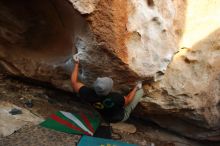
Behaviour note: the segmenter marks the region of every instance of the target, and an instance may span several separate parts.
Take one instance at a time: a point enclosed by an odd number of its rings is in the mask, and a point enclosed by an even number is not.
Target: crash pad
[[[128,144],[123,142],[111,140],[108,139],[98,138],[87,136],[84,135],[81,139],[77,146],[138,146],[133,144]]]
[[[33,114],[29,111],[26,109],[22,108],[10,103],[1,101],[0,104],[0,137],[5,137],[14,133],[14,132],[18,130],[24,126],[28,124],[38,125],[39,123],[43,121],[43,118],[37,116]],[[11,110],[16,109],[20,111],[20,113],[18,114],[12,114]]]
[[[92,136],[94,134],[100,123],[100,120],[98,115],[94,114],[76,113],[71,113],[63,111],[59,111],[54,114],[50,115],[45,121],[40,124],[43,127],[71,134],[88,135]]]

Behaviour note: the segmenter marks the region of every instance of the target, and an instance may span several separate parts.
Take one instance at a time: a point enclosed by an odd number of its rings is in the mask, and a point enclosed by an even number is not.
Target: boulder
[[[161,126],[172,130],[185,136],[201,140],[214,140],[219,141],[220,135],[220,48],[219,37],[220,33],[220,29],[219,29],[205,39],[200,41],[191,48],[184,48],[177,53],[168,67],[164,77],[161,81],[146,85],[145,88],[147,96],[141,104],[142,113],[146,116],[152,119]]]
[[[0,20],[4,23],[1,26],[0,42],[1,46],[1,64],[12,74],[51,83],[55,86],[62,89],[72,91],[69,80],[73,65],[71,58],[72,54],[78,52],[81,62],[81,70],[80,79],[87,85],[91,85],[96,78],[100,76],[109,76],[113,78],[115,82],[114,90],[126,91],[135,84],[138,79],[147,80],[158,80],[160,76],[165,70],[173,55],[178,49],[177,45],[181,35],[175,32],[181,32],[182,24],[175,25],[181,17],[174,12],[179,9],[178,5],[174,3],[170,0],[162,2],[149,0],[149,1],[142,0],[138,1],[130,0],[123,1],[113,0],[79,0],[75,1],[47,0],[42,2],[38,0],[31,0],[28,2],[22,1],[16,2],[3,0],[1,3],[1,15]],[[21,9],[21,12],[15,13]]]
[[[126,93],[139,80],[144,81],[145,93],[146,97],[140,106],[138,114],[144,118],[145,116],[149,117],[163,127],[170,129],[183,135],[192,138],[203,140],[219,140],[219,85],[219,43],[218,36],[219,32],[217,29],[220,25],[217,20],[219,13],[216,13],[220,4],[214,0],[202,0],[199,4],[193,1],[179,0],[72,0],[33,0],[25,1],[1,0],[0,5],[0,63],[9,73],[18,76],[37,80],[52,84],[54,86],[65,90],[72,91],[70,84],[70,75],[74,65],[71,60],[73,54],[78,53],[80,60],[80,78],[86,85],[90,86],[97,77],[106,76],[113,78],[114,82],[114,90],[120,91]],[[181,50],[178,47],[188,47]],[[202,23],[204,18],[206,23]]]
[[[0,42],[0,62],[7,70],[10,73],[17,76],[30,78],[54,84],[56,86],[62,88],[67,88],[70,90],[67,85],[65,85],[69,77],[72,67],[68,67],[64,68],[59,66],[65,65],[68,66],[68,59],[74,51],[72,39],[72,35],[74,28],[73,21],[74,23],[74,17],[68,17],[74,14],[72,6],[69,2],[65,1],[55,0],[51,1],[47,0],[43,1],[33,0],[28,1],[24,0],[19,1],[7,0],[2,0],[0,3]]]
[[[184,24],[179,22],[180,18],[184,23],[184,15],[178,15],[175,13],[180,7],[180,3],[183,4],[182,10],[185,11],[185,6],[183,1],[175,2],[175,3],[169,0],[163,2],[159,1],[133,0],[120,1],[116,0],[99,0],[99,2],[95,2],[89,1],[85,4],[83,1],[75,7],[82,5],[82,9],[77,8],[81,14],[84,14],[85,5],[89,8],[96,7],[95,10],[88,15],[86,17],[88,27],[86,26],[81,26],[75,34],[75,42],[77,51],[78,51],[81,62],[82,70],[82,79],[86,84],[91,85],[96,78],[100,76],[109,76],[114,79],[115,84],[114,89],[116,90],[127,91],[128,87],[132,87],[137,80],[158,80],[165,70],[173,55],[178,49],[178,43],[181,36],[182,28]]]
[[[155,121],[163,127],[170,129],[187,137],[202,140],[207,140],[220,141],[220,48],[219,35],[220,33],[218,17],[220,16],[219,9],[220,2],[213,0],[209,1],[201,0],[200,3],[193,1],[188,1],[187,6],[186,21],[185,28],[183,31],[183,36],[180,44],[183,48],[174,56],[172,61],[169,65],[161,81],[149,84],[145,86],[146,95],[148,96],[142,104],[141,110],[145,109],[143,113]]]

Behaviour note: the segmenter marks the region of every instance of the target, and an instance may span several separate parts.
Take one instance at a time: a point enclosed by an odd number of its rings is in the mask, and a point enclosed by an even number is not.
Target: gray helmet
[[[104,96],[108,95],[111,91],[113,86],[113,81],[112,79],[108,77],[104,77],[100,78],[98,77],[95,82],[94,81],[93,87],[97,95]]]

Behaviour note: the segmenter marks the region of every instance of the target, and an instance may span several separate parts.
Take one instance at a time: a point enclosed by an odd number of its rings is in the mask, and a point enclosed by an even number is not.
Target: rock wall
[[[67,62],[74,50],[72,48],[73,44],[72,40],[72,36],[74,29],[74,17],[68,17],[74,14],[72,5],[66,1],[56,0],[43,0],[45,1],[32,0],[28,1],[24,0],[19,1],[7,0],[2,0],[0,4],[0,62],[10,73],[17,75],[51,83],[62,88],[69,88],[66,84],[68,81],[71,68],[66,67],[64,71],[63,65],[69,66],[68,62]]]
[[[162,81],[145,86],[146,92],[148,97],[142,102],[142,110],[145,109],[145,114],[163,127],[171,129],[188,137],[204,140],[206,139],[211,140],[219,140],[220,116],[220,54],[218,37],[219,37],[220,30],[218,30],[205,39],[200,41],[191,48],[185,48],[175,55],[172,62],[169,66]]]
[[[150,117],[160,125],[163,127],[171,129],[176,132],[183,134],[185,136],[202,140],[214,140],[219,141],[220,139],[220,97],[220,69],[219,62],[220,64],[219,35],[220,31],[219,29],[220,23],[217,19],[220,15],[218,8],[220,4],[220,1],[210,0],[212,1],[203,0],[199,2],[193,1],[188,1],[185,27],[183,30],[183,36],[181,40],[180,46],[183,47],[173,58],[172,62],[169,65],[162,80],[145,86],[147,96],[146,100],[142,103],[142,112],[145,108],[145,116]]]
[[[91,85],[94,80],[99,76],[109,76],[113,78],[115,82],[115,90],[126,91],[139,79],[146,80],[157,80],[164,71],[172,57],[173,53],[177,51],[177,42],[181,36],[175,31],[180,31],[182,26],[174,24],[180,18],[174,14],[179,9],[171,0],[163,2],[155,1],[147,1],[143,0],[137,1],[127,0],[129,1],[104,0],[70,1],[52,0],[43,2],[32,0],[27,3],[24,1],[16,2],[3,0],[1,3],[2,11],[2,15],[1,19],[3,23],[2,27],[1,40],[2,50],[0,55],[2,59],[1,63],[10,72],[16,75],[23,76],[51,83],[59,88],[70,90],[69,77],[73,65],[71,61],[71,55],[77,52],[80,54],[81,64],[81,78],[87,85]],[[21,13],[16,13],[19,9],[23,9]],[[10,28],[5,24],[11,24]],[[75,41],[73,46],[71,41]],[[7,36],[7,32],[11,34]]]
[[[9,73],[19,76],[26,77],[50,83],[59,88],[70,91],[70,74],[74,65],[71,61],[72,54],[78,53],[80,60],[80,78],[87,85],[91,85],[96,78],[102,76],[107,76],[112,77],[115,83],[114,90],[121,91],[125,93],[134,85],[137,80],[143,80],[146,97],[139,107],[140,112],[137,113],[143,117],[149,117],[163,127],[170,129],[183,135],[189,137],[202,140],[219,140],[220,107],[219,78],[220,74],[219,65],[219,33],[218,26],[220,26],[218,20],[219,14],[218,7],[220,4],[217,0],[202,0],[199,4],[195,1],[185,0],[85,0],[30,0],[27,2],[24,0],[17,1],[7,0],[1,0],[0,5],[0,62]],[[191,23],[196,21],[196,27]],[[178,49],[184,47],[184,49]]]
[[[137,79],[142,80],[159,80],[163,74],[174,53],[178,50],[178,45],[181,35],[182,28],[185,24],[176,24],[181,19],[184,23],[184,15],[177,15],[176,11],[181,8],[183,12],[185,9],[185,5],[184,1],[175,2],[175,3],[169,0],[164,2],[158,1],[150,1],[143,0],[135,1],[129,0],[125,1],[121,0],[100,0],[99,2],[89,1],[85,4],[84,1],[78,1],[77,6],[73,2],[74,7],[81,6],[83,7],[81,9],[77,8],[82,15],[86,7],[91,8],[96,7],[95,10],[88,15],[86,15],[88,26],[78,29],[83,31],[75,33],[76,50],[78,50],[82,64],[82,78],[86,84],[90,84],[99,76],[109,76],[113,78],[115,82],[115,90],[125,90],[133,85]],[[183,6],[179,7],[181,3]]]

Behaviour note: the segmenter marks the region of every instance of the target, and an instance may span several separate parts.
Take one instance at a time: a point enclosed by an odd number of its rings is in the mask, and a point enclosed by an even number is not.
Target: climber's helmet
[[[94,81],[93,87],[97,95],[101,96],[105,96],[109,94],[112,90],[113,84],[113,80],[111,78],[107,77],[98,77],[95,82]]]

